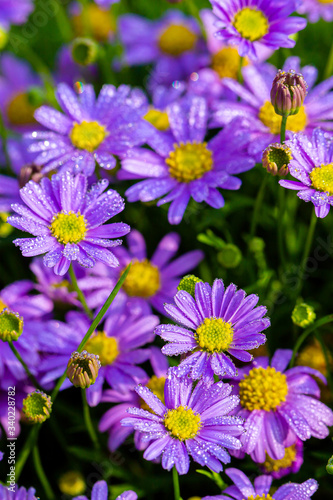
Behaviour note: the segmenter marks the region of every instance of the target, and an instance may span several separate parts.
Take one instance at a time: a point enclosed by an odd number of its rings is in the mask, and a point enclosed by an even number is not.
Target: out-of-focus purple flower
[[[311,139],[302,134],[295,134],[291,140],[285,143],[290,149],[292,156],[289,166],[289,170],[291,174],[297,181],[291,180],[283,180],[279,181],[280,185],[288,189],[297,190],[297,196],[306,202],[312,202],[314,206],[317,217],[323,218],[329,213],[331,205],[333,205],[333,143],[332,138],[328,137],[322,129],[314,129]]]
[[[297,12],[300,14],[306,14],[310,22],[311,23],[315,23],[321,18],[330,23],[333,19],[333,4],[331,0],[302,0],[299,5]]]
[[[239,436],[243,433],[242,419],[228,415],[236,407],[238,398],[230,395],[232,387],[222,382],[218,383],[199,381],[195,388],[192,380],[187,376],[179,378],[170,369],[164,388],[164,403],[146,387],[138,386],[135,391],[146,403],[153,412],[135,408],[128,409],[131,416],[122,420],[122,425],[132,427],[142,434],[142,441],[151,441],[143,456],[147,460],[154,460],[162,455],[162,467],[170,471],[174,465],[179,474],[187,474],[190,463],[189,456],[191,455],[194,461],[219,473],[222,469],[222,463],[230,463],[230,456],[226,449],[239,449],[241,445],[240,440],[235,436]]]
[[[34,283],[28,280],[22,280],[13,283],[0,290],[0,313],[3,309],[7,308],[12,311],[17,313],[25,319],[23,320],[41,320],[53,310],[53,302],[43,294],[33,294],[35,287]]]
[[[117,89],[112,85],[104,85],[97,99],[92,85],[78,85],[78,95],[66,84],[58,84],[56,95],[58,101],[65,114],[47,106],[40,107],[35,113],[35,119],[49,131],[36,131],[26,135],[26,138],[37,141],[29,147],[30,152],[39,153],[34,163],[43,166],[42,172],[48,172],[55,169],[70,170],[76,173],[82,171],[88,175],[94,174],[96,161],[100,167],[110,170],[116,166],[116,160],[115,155],[122,155],[131,147],[144,144],[147,140],[151,133],[151,126],[141,118],[138,108],[145,98],[142,91],[123,85]]]
[[[247,56],[255,61],[258,57],[258,52],[264,47],[275,50],[281,47],[291,48],[295,46],[296,41],[288,37],[305,28],[307,23],[305,19],[298,17],[288,17],[296,10],[297,0],[281,0],[277,3],[276,0],[244,0],[210,0],[213,7],[213,12],[219,19],[216,25],[216,36],[225,42],[233,46],[237,46],[239,53],[242,57]]]
[[[108,500],[109,497],[108,492],[108,487],[106,482],[102,480],[95,483],[92,489],[90,500]],[[124,492],[115,499],[117,500],[137,500],[137,495],[133,490],[129,490]],[[90,499],[86,496],[79,495],[72,500],[88,500]]]
[[[242,290],[237,290],[236,286],[232,284],[225,289],[222,279],[216,279],[212,287],[207,283],[200,282],[195,284],[195,299],[187,291],[179,291],[174,298],[175,304],[165,304],[165,311],[175,322],[183,325],[164,324],[157,327],[154,332],[170,343],[162,348],[163,353],[170,356],[188,353],[192,353],[183,360],[177,368],[178,373],[190,373],[194,381],[203,376],[213,379],[213,375],[234,377],[237,373],[235,365],[226,353],[244,362],[250,362],[254,357],[247,351],[257,347],[266,341],[265,335],[260,333],[270,325],[269,319],[264,317],[267,310],[264,306],[255,307],[259,299],[257,295],[248,295]]]
[[[294,444],[289,447],[285,448],[285,454],[283,458],[278,460],[274,460],[266,454],[266,459],[264,463],[260,465],[260,468],[263,473],[271,475],[273,478],[278,479],[286,475],[293,474],[297,473],[301,467],[303,463],[303,443],[298,437]]]
[[[28,17],[34,8],[33,0],[0,0],[0,27],[5,29],[9,29],[11,24],[15,24],[19,25],[25,23]]]
[[[94,0],[96,4],[102,7],[109,7],[114,4],[119,2],[121,0]]]
[[[56,69],[55,74],[55,79],[58,84],[63,82],[69,85],[69,86],[73,86],[76,82],[92,82],[97,76],[97,68],[95,64],[84,66],[78,64],[73,60],[70,47],[66,46],[62,46],[57,55]]]
[[[251,132],[251,142],[248,150],[249,154],[255,157],[257,161],[261,161],[262,152],[270,143],[279,142],[279,136],[282,118],[274,112],[274,108],[270,101],[270,93],[273,80],[276,74],[276,68],[265,66],[248,66],[242,69],[244,80],[243,85],[229,78],[224,79],[224,84],[241,98],[241,102],[229,101],[225,100],[218,103],[214,102],[214,107],[210,122],[210,127],[214,128],[227,125],[235,117],[241,117],[243,126]],[[314,87],[317,76],[317,69],[312,66],[300,67],[300,59],[296,57],[291,57],[286,60],[283,68],[284,72],[293,69],[296,73],[301,73],[308,85],[308,94],[305,99],[304,104],[296,115],[287,118],[287,138],[291,137],[291,132],[303,132],[310,136],[314,128],[320,127],[326,130],[333,130],[333,92],[330,92],[333,87],[333,76]]]
[[[252,169],[255,161],[242,151],[248,145],[249,135],[240,129],[239,124],[235,122],[227,127],[208,142],[204,140],[206,135],[208,111],[206,101],[199,97],[188,96],[181,101],[171,104],[168,109],[171,134],[167,135],[157,131],[153,140],[150,144],[155,151],[135,148],[128,153],[122,162],[122,168],[118,174],[120,179],[147,179],[129,188],[126,193],[129,202],[139,201],[147,202],[158,199],[157,206],[171,202],[168,213],[169,224],[179,224],[191,197],[199,203],[204,201],[214,208],[221,208],[224,204],[224,199],[217,188],[236,190],[240,187],[242,181],[233,175]]]
[[[95,184],[88,190],[88,184],[86,176],[82,174],[75,176],[67,172],[61,175],[53,175],[51,180],[44,178],[38,184],[32,181],[28,182],[20,191],[20,196],[25,205],[15,204],[11,207],[18,215],[9,216],[8,221],[12,226],[35,235],[35,238],[20,238],[15,240],[14,244],[20,247],[23,255],[29,257],[44,254],[44,264],[48,267],[53,267],[56,274],[63,275],[67,272],[72,261],[76,261],[84,267],[93,267],[96,261],[101,261],[110,266],[118,266],[119,262],[112,252],[107,249],[121,244],[121,240],[115,238],[123,236],[130,231],[129,225],[122,223],[113,223],[105,225],[103,224],[124,209],[124,201],[117,192],[111,189],[103,193],[108,185],[108,181],[102,180]]]
[[[7,486],[4,486],[0,484],[0,498],[4,500],[37,500],[40,498],[35,496],[36,490],[32,488],[27,489],[23,487],[19,487],[18,485],[13,486],[14,489],[15,487],[15,491],[9,490]],[[1,5],[0,3],[0,7],[1,9]]]
[[[302,442],[313,436],[323,440],[329,433],[327,426],[333,426],[333,411],[318,400],[321,391],[312,376],[316,376],[326,384],[326,379],[321,373],[308,367],[298,366],[286,370],[292,355],[292,351],[280,349],[275,352],[270,365],[267,357],[258,357],[248,366],[239,370],[237,377],[238,383],[233,389],[240,395],[240,404],[236,411],[237,416],[245,419],[245,432],[241,437],[242,449],[234,454],[239,457],[244,456],[244,452],[250,455],[255,462],[263,463],[266,459],[266,452],[273,460],[281,460],[285,454],[285,449],[295,443],[298,437]]]
[[[234,468],[228,468],[225,472],[233,482],[235,484],[223,490],[223,494],[215,496],[206,496],[201,500],[230,500],[230,498],[237,500],[241,499],[245,500],[256,499],[271,498],[275,500],[309,500],[318,488],[318,484],[316,480],[310,479],[300,484],[290,482],[280,487],[271,495],[269,495],[270,488],[272,483],[273,477],[269,476],[259,476],[254,481],[254,486],[243,472]]]

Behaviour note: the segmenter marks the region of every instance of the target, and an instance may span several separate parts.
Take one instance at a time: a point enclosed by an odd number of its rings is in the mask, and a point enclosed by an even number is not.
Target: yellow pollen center
[[[333,0],[318,0],[319,3],[324,4],[329,4],[333,3]]]
[[[333,163],[325,165],[323,164],[319,167],[314,168],[309,174],[312,183],[312,187],[320,191],[326,192],[331,195],[333,194]]]
[[[264,125],[267,126],[272,134],[277,135],[280,133],[281,126],[282,116],[276,114],[273,106],[270,101],[266,101],[260,109],[259,114],[259,118]],[[307,115],[304,106],[302,106],[297,114],[289,116],[287,120],[286,130],[288,130],[296,133],[304,130],[306,126],[307,122]]]
[[[251,495],[246,499],[242,499],[245,500],[274,500],[272,496],[269,494],[265,494],[261,495],[257,495],[255,496]]]
[[[295,460],[296,454],[296,449],[295,445],[290,446],[292,447],[285,448],[285,454],[283,458],[278,460],[274,460],[266,454],[266,459],[263,465],[264,468],[267,473],[276,472],[289,467],[292,465]]]
[[[166,163],[169,167],[170,176],[183,183],[188,183],[196,179],[200,179],[204,174],[213,169],[213,163],[212,152],[207,147],[207,143],[186,142],[186,144],[182,143],[174,145],[174,151],[171,152],[166,160]]]
[[[53,219],[50,227],[51,233],[59,242],[65,244],[72,243],[77,243],[84,239],[86,232],[86,222],[83,215],[79,214],[81,212],[75,213],[71,211],[67,213],[59,212]]]
[[[7,116],[10,123],[15,126],[24,125],[28,125],[36,123],[36,121],[34,117],[34,113],[36,109],[29,101],[28,94],[26,93],[19,93],[14,96],[7,106]]]
[[[167,112],[161,111],[157,109],[152,108],[145,114],[144,119],[150,123],[157,129],[161,131],[163,131],[168,130],[170,126]]]
[[[231,343],[233,339],[233,329],[230,323],[225,322],[220,318],[205,318],[204,322],[197,328],[196,332],[195,337],[200,348],[211,353],[216,352],[222,352],[227,350]]]
[[[6,307],[7,309],[7,306],[0,298],[0,314]]]
[[[181,441],[194,438],[198,432],[201,427],[201,422],[200,415],[195,414],[191,408],[181,406],[177,408],[169,410],[168,411],[165,416],[164,423],[166,429],[170,431],[171,435]]]
[[[165,402],[164,395],[165,377],[157,377],[154,374],[146,385],[163,403],[164,404]],[[144,400],[141,400],[141,408],[145,410],[149,411],[152,413],[154,413]]]
[[[240,63],[240,57],[237,49],[233,47],[227,47],[220,50],[212,56],[211,68],[222,78],[227,77],[237,79]],[[248,65],[248,60],[245,58],[243,66]]]
[[[89,4],[84,7],[82,12],[72,18],[73,26],[76,36],[85,36],[87,29],[91,33],[92,37],[98,41],[107,41],[110,35],[111,34],[116,31],[116,23],[115,19],[108,10],[104,10],[93,4]]]
[[[259,368],[254,368],[239,382],[239,393],[241,405],[245,408],[251,411],[256,410],[263,410],[268,411],[275,410],[281,403],[285,401],[288,393],[288,387],[285,375],[271,367],[264,368],[258,367]]]
[[[118,345],[117,341],[115,337],[108,337],[105,332],[97,332],[96,334],[90,337],[85,346],[85,349],[91,354],[99,355],[99,359],[102,366],[111,365],[116,359],[119,354]]]
[[[135,261],[132,265],[123,285],[123,288],[128,296],[137,297],[149,298],[156,294],[160,287],[160,275],[158,267],[154,265],[146,259],[142,261]]]
[[[70,138],[74,146],[81,149],[91,152],[95,151],[104,140],[107,135],[105,127],[101,125],[96,121],[92,122],[83,121],[82,123],[75,123],[70,133]]]
[[[162,52],[175,57],[180,55],[187,51],[191,50],[195,47],[197,40],[197,35],[185,26],[176,24],[174,24],[167,27],[162,33],[159,38],[158,43],[159,47]]]
[[[259,40],[269,32],[269,25],[268,20],[264,14],[259,10],[252,8],[247,7],[242,9],[236,14],[234,18],[233,25],[243,38],[253,41]]]

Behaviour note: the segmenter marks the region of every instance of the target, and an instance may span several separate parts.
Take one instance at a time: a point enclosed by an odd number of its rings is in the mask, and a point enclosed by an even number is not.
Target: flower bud
[[[263,153],[262,160],[263,167],[270,173],[274,176],[276,175],[281,176],[286,176],[289,171],[289,164],[292,159],[291,149],[284,144],[277,143],[273,143],[266,148]]]
[[[327,465],[326,466],[326,471],[331,475],[333,475],[333,455],[328,461]]]
[[[89,65],[95,62],[97,58],[98,54],[98,44],[91,39],[87,38],[76,38],[73,42],[71,48],[72,57],[75,62],[83,66]]]
[[[223,248],[217,255],[217,259],[220,264],[224,267],[228,269],[236,268],[240,263],[242,259],[242,254],[240,250],[236,245],[230,244],[226,244]]]
[[[99,356],[94,354],[88,353],[86,350],[81,353],[77,352],[72,353],[72,354],[67,367],[67,376],[74,386],[77,387],[86,388],[95,383],[101,364],[99,360]]]
[[[5,238],[15,229],[11,225],[7,223],[7,219],[9,215],[9,213],[5,212],[0,212],[0,238]]]
[[[313,307],[305,303],[300,303],[295,306],[295,307],[292,313],[291,318],[294,324],[303,328],[304,328],[310,325],[315,321],[316,317],[316,315]]]
[[[23,401],[23,411],[28,420],[29,421],[35,423],[41,423],[50,417],[52,405],[51,397],[43,392],[38,390],[37,390],[29,394]]]
[[[3,29],[0,24],[0,50],[4,48],[6,46],[8,39],[8,32]]]
[[[195,284],[203,281],[197,277],[193,275],[186,275],[186,276],[182,278],[177,288],[178,292],[179,291],[183,290],[187,292],[193,297],[195,296]]]
[[[19,316],[19,314],[15,312],[11,311],[7,308],[4,308],[0,314],[0,339],[4,342],[16,341],[21,335],[23,331],[23,318]]]
[[[292,70],[286,72],[279,70],[273,81],[271,92],[271,102],[274,107],[276,114],[286,117],[290,115],[297,114],[303,103],[307,93],[307,85],[302,75]]]
[[[265,247],[265,242],[262,238],[256,237],[255,237],[251,239],[249,243],[249,248],[250,252],[255,253],[260,253],[264,251]]]
[[[60,477],[58,486],[59,486],[60,491],[64,494],[72,496],[76,496],[81,495],[85,492],[86,488],[86,484],[84,478],[80,472],[74,471],[69,471]]]

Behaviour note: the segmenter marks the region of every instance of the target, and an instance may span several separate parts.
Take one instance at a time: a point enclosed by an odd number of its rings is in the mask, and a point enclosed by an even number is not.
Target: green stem
[[[190,15],[195,18],[198,22],[201,28],[203,36],[205,33],[205,31],[202,19],[201,19],[198,7],[197,6],[194,2],[193,0],[186,0],[187,9]]]
[[[250,233],[251,239],[255,236],[257,223],[260,210],[263,202],[268,176],[269,175],[265,174],[258,192],[257,195],[254,207],[252,219],[251,224],[251,228]]]
[[[287,121],[288,116],[282,116],[281,126],[280,133],[280,143],[283,144],[285,140],[286,127]]]
[[[173,468],[173,479],[174,495],[174,499],[176,500],[180,500],[180,494],[179,479],[177,470],[175,466]]]
[[[332,43],[328,57],[324,73],[324,79],[326,79],[330,77],[333,73],[333,41]]]
[[[22,449],[21,450],[16,463],[15,472],[16,482],[18,483],[19,478],[25,464],[25,463],[37,441],[38,434],[41,426],[41,424],[36,424],[32,429],[28,436],[28,437]]]
[[[286,261],[284,246],[284,233],[283,220],[285,208],[285,189],[280,187],[278,189],[278,245],[280,258],[283,268],[285,267]]]
[[[294,366],[296,356],[301,346],[308,336],[314,331],[325,324],[333,322],[333,314],[324,317],[318,320],[305,330],[302,334],[298,339],[294,347],[292,357],[290,363],[290,367]]]
[[[42,485],[47,499],[50,500],[55,500],[55,496],[50,485],[43,469],[41,461],[37,444],[36,444],[33,449],[33,459],[36,472],[39,479]]]
[[[83,412],[84,419],[87,430],[93,444],[96,449],[100,448],[97,436],[91,419],[89,407],[87,400],[86,394],[86,390],[82,389]]]
[[[69,21],[69,19],[64,7],[61,4],[61,2],[58,2],[58,9],[56,15],[56,22],[58,26],[59,31],[61,34],[63,40],[66,44],[70,42],[73,38],[73,33],[71,25]]]
[[[11,166],[11,162],[8,151],[8,135],[7,130],[4,123],[3,117],[1,111],[0,114],[0,137],[2,140],[2,146],[4,153],[6,161],[6,166],[9,173],[12,172]]]
[[[243,68],[245,58],[241,56],[237,75],[237,79],[239,83],[243,83],[242,66]]]
[[[296,298],[298,297],[301,292],[303,286],[304,270],[306,263],[308,259],[312,244],[316,225],[317,221],[317,217],[314,210],[313,208],[309,228],[305,244],[303,256],[300,267],[300,274],[295,294]]]
[[[73,287],[76,292],[81,303],[86,313],[91,320],[93,318],[93,314],[89,307],[88,306],[85,298],[83,293],[79,287],[77,281],[77,280],[74,269],[72,263],[71,264],[69,268],[69,273]]]
[[[28,377],[36,388],[40,390],[43,390],[35,378],[31,373],[28,367],[17,350],[14,346],[12,341],[9,341],[8,343],[10,348],[16,357],[23,367]]]

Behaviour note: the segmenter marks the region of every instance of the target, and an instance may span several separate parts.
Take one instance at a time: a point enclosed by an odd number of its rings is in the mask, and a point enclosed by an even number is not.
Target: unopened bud
[[[199,278],[193,275],[188,275],[184,277],[183,277],[180,282],[177,288],[178,292],[179,291],[183,290],[187,292],[193,297],[195,296],[195,284],[203,281]]]
[[[305,303],[301,303],[296,305],[292,313],[291,317],[294,324],[303,328],[304,328],[310,325],[314,322],[316,318],[316,314],[313,307]]]
[[[38,390],[37,390],[29,394],[23,401],[23,411],[28,420],[29,421],[35,423],[41,423],[50,417],[51,412],[52,408],[52,404],[51,397],[43,392]]]
[[[228,268],[236,268],[240,263],[242,259],[242,254],[240,250],[236,245],[230,244],[225,244],[225,245],[221,251],[217,254],[217,259],[218,261],[223,267]]]
[[[99,356],[94,354],[88,353],[86,350],[81,353],[77,352],[72,353],[72,354],[67,367],[67,376],[74,386],[77,387],[86,388],[95,383],[101,364],[99,360]]]
[[[62,493],[67,495],[74,496],[82,495],[86,489],[86,484],[84,478],[80,472],[74,471],[69,471],[61,476],[59,480],[59,485],[58,483],[59,488]]]
[[[249,243],[249,248],[250,252],[255,253],[260,253],[264,251],[265,247],[265,242],[262,238],[256,237],[255,237],[251,239]]]
[[[5,212],[0,212],[0,238],[5,238],[15,229],[11,225],[7,223],[7,219],[9,215],[9,213]]]
[[[0,26],[0,50],[4,48],[7,43],[8,39],[8,32],[6,31]]]
[[[98,44],[94,40],[87,38],[76,38],[73,42],[71,47],[72,57],[75,62],[83,66],[89,65],[95,62],[97,58],[98,54]]]
[[[286,176],[289,171],[289,164],[292,159],[291,149],[284,144],[277,143],[273,143],[266,148],[263,153],[262,160],[263,167],[270,173],[274,176],[276,175],[281,176]]]
[[[4,308],[0,314],[0,339],[5,342],[16,341],[21,335],[23,331],[23,318],[19,316],[19,314],[15,312],[11,311],[7,308]]]
[[[326,466],[326,471],[331,475],[333,475],[333,455],[328,461],[327,465]]]
[[[279,70],[273,81],[271,92],[271,102],[274,107],[276,114],[286,117],[290,115],[297,114],[303,103],[307,93],[307,85],[302,75],[292,70],[286,72]]]

